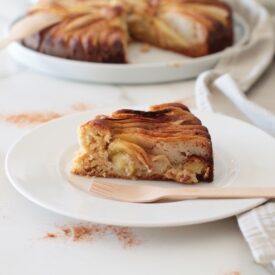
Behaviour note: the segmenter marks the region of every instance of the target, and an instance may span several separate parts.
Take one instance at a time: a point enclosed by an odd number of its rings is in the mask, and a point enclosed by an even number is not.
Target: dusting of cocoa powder
[[[106,226],[102,225],[86,224],[79,224],[75,225],[58,227],[58,231],[53,233],[51,232],[46,234],[45,238],[51,239],[54,238],[63,238],[71,240],[75,242],[84,241],[94,241],[101,238],[105,237],[109,235],[113,235],[119,242],[123,248],[129,248],[140,244],[140,240],[138,239],[130,228],[126,227]]]

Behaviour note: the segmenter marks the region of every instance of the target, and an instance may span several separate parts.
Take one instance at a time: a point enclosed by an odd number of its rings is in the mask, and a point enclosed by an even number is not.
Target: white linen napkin
[[[265,7],[268,11],[272,17],[274,28],[274,32],[275,30],[275,1],[273,0],[257,0],[258,2],[264,6],[265,6]]]
[[[274,50],[274,33],[271,18],[265,9],[256,2],[252,0],[236,0],[230,2],[238,13],[246,19],[250,27],[250,40],[244,45],[239,46],[234,52],[232,50],[226,57],[225,56],[213,70],[202,73],[197,79],[195,88],[196,104],[199,110],[214,111],[211,102],[211,93],[214,89],[221,92],[255,125],[269,133],[275,136],[275,115],[261,107],[248,100],[245,93],[258,79],[273,60]],[[238,221],[240,228],[252,252],[254,258],[256,262],[267,266],[275,273],[275,202],[269,202],[264,205],[239,216]]]
[[[273,0],[257,0],[257,2],[264,6],[268,11],[271,15],[275,15],[275,1]]]
[[[242,233],[249,245],[252,252],[254,258],[257,263],[264,265],[272,272],[275,273],[275,202],[270,202],[238,216],[238,223]]]

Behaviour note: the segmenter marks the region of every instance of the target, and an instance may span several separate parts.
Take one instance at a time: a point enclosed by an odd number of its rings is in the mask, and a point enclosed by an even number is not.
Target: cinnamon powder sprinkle
[[[125,227],[117,227],[111,226],[110,229],[113,234],[115,234],[115,235],[119,241],[123,246],[124,247],[130,247],[138,245],[141,242],[137,239],[136,239],[133,233],[129,228]]]
[[[24,113],[12,114],[8,115],[4,115],[0,116],[0,120],[1,119],[6,122],[13,124],[19,127],[24,127],[32,125],[35,125],[47,122],[54,119],[61,117],[62,115],[58,113],[54,112],[26,112]]]
[[[35,126],[61,117],[67,114],[71,114],[75,112],[85,111],[89,110],[93,108],[93,106],[89,104],[79,102],[70,106],[70,110],[67,112],[63,113],[59,113],[51,111],[39,112],[26,112],[10,114],[0,114],[0,120],[1,120],[19,127]]]
[[[101,225],[80,224],[76,225],[59,227],[57,232],[52,233],[52,232],[47,233],[45,237],[49,239],[56,238],[63,238],[71,240],[75,242],[91,241],[95,241],[97,239],[101,239],[109,235],[113,235],[119,242],[123,248],[128,248],[136,246],[140,244],[140,240],[138,239],[130,228],[126,227],[107,226]]]
[[[92,105],[84,103],[78,102],[80,103],[76,103],[72,105],[71,104],[71,109],[74,111],[80,112],[78,111],[85,111],[90,110],[94,107]]]

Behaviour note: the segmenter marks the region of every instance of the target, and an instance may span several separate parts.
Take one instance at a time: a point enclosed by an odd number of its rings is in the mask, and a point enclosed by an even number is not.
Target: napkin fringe
[[[242,233],[251,249],[253,256],[256,262],[260,264],[267,264],[275,260],[275,203],[268,203],[255,209],[238,216],[238,223]]]

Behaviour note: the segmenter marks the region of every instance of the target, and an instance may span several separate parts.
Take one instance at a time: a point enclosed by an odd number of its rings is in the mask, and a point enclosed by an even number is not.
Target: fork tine
[[[124,197],[125,197],[125,192],[127,192],[127,186],[123,185],[119,185],[106,183],[102,184],[102,183],[95,182],[91,185],[90,190],[90,191],[102,196],[105,197],[113,199],[122,201],[126,201]],[[113,186],[117,187],[118,188],[113,188]],[[126,187],[126,191],[125,189]]]
[[[127,201],[121,193],[114,191],[116,192],[106,192],[101,189],[97,189],[98,188],[94,189],[90,189],[92,193],[99,195],[99,196],[111,199],[122,201]]]
[[[101,186],[101,184],[93,184],[92,183],[91,188],[99,190],[99,191],[108,193],[110,195],[114,193],[118,193],[120,191],[114,190],[111,188],[109,188],[105,186]]]
[[[112,183],[104,183],[105,186],[110,188],[114,190],[120,190],[120,189],[125,187],[125,185]]]
[[[106,193],[103,191],[102,193],[102,190],[94,189],[92,190],[91,191],[91,192],[102,197],[115,200],[122,201],[128,201],[123,197],[125,196],[120,196],[122,195],[116,192],[112,193]]]
[[[100,196],[107,197],[112,197],[112,193],[104,191],[104,190],[91,187],[90,186],[89,192],[96,194]]]
[[[115,187],[113,184],[100,182],[93,182],[93,184],[91,185],[97,186],[103,189],[103,188],[107,190],[113,190]]]
[[[93,189],[95,189],[103,192],[103,191],[108,193],[112,193],[112,190],[109,189],[104,186],[102,187],[101,185],[97,184],[92,184],[90,188]]]
[[[127,185],[112,183],[106,183],[96,182],[94,181],[91,185],[89,189],[89,191],[103,197],[120,201],[129,202],[151,202],[155,200],[155,199],[154,195],[152,199],[147,197],[144,198],[144,194],[148,193],[148,189],[147,190],[143,190],[143,188],[150,188],[149,186],[139,186]]]

